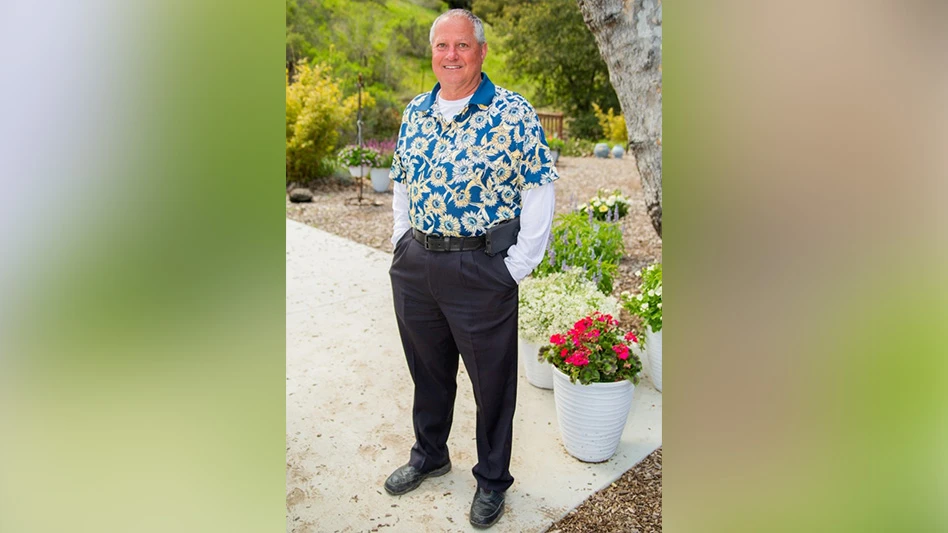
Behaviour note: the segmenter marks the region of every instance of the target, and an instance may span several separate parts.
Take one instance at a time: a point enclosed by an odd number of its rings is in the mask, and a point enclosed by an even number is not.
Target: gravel
[[[587,201],[600,189],[610,191],[618,189],[633,203],[629,214],[621,220],[625,250],[614,285],[614,296],[625,290],[633,291],[637,286],[633,273],[642,266],[661,261],[662,243],[653,228],[645,211],[641,184],[634,160],[629,154],[623,159],[560,157],[557,167],[561,177],[556,183],[557,213],[568,213],[579,203]],[[661,474],[662,452],[660,447],[607,488],[595,494],[561,520],[550,525],[548,532],[565,533],[595,531],[600,533],[661,531]],[[392,192],[378,193],[373,191],[368,179],[364,181],[360,203],[357,181],[333,179],[310,186],[313,196],[311,203],[299,204],[286,200],[286,217],[386,252],[392,252]],[[637,320],[623,310],[620,317],[622,325],[642,332]],[[287,191],[296,188],[297,184],[289,184]]]

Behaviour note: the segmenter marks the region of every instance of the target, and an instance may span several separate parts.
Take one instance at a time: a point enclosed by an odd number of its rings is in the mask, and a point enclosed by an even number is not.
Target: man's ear
[[[482,46],[482,53],[481,51],[482,57],[482,61],[486,58],[487,52],[488,43],[484,43]]]

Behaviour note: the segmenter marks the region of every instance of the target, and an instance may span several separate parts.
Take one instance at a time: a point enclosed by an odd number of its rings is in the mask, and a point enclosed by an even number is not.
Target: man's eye
[[[445,48],[446,45],[444,43],[440,43],[436,45],[436,48],[441,49]]]
[[[462,43],[458,45],[458,47],[463,49],[468,47],[468,45],[464,43]]]

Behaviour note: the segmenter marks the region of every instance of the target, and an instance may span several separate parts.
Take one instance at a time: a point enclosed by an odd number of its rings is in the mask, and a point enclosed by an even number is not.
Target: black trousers
[[[451,429],[456,392],[459,352],[470,377],[477,407],[476,434],[478,462],[472,470],[479,487],[489,490],[506,490],[514,482],[509,470],[511,455],[513,418],[516,405],[517,363],[518,290],[503,261],[504,253],[490,257],[482,250],[459,252],[432,252],[410,237],[410,231],[397,243],[390,271],[398,326],[410,373],[414,383],[413,423],[415,438],[409,463],[425,472],[445,464],[449,458],[447,440]]]

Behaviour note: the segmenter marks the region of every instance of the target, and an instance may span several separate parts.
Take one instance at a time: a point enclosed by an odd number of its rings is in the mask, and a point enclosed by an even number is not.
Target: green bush
[[[291,82],[288,71],[286,73],[286,181],[301,181],[318,177],[318,170],[323,159],[332,155],[337,143],[341,126],[354,115],[356,104],[355,97],[343,99],[341,91],[328,66],[318,64],[311,66],[302,61],[296,67],[297,79]],[[363,107],[375,105],[371,96],[363,94]]]
[[[588,157],[592,155],[595,144],[593,141],[577,138],[571,138],[566,141],[561,155],[572,157]]]
[[[626,291],[621,294],[621,304],[630,314],[641,317],[644,325],[650,327],[654,333],[662,330],[662,263],[657,263],[635,272],[635,276],[642,280],[638,288],[639,294],[633,295]]]
[[[591,139],[597,139],[603,137],[604,133],[597,117],[594,112],[590,112],[579,114],[571,119],[566,125],[569,133],[568,137],[572,138]]]
[[[603,112],[599,106],[593,103],[594,112],[598,120],[604,136],[608,141],[609,144],[613,145],[618,144],[624,146],[628,146],[628,132],[624,116],[621,113],[616,115],[611,107],[607,112]]]
[[[545,258],[534,271],[535,276],[540,277],[556,272],[563,272],[570,266],[582,269],[586,278],[596,283],[599,290],[606,294],[611,294],[613,286],[613,280],[624,252],[624,246],[621,229],[618,224],[596,221],[591,214],[573,213],[559,215],[555,220]]]

